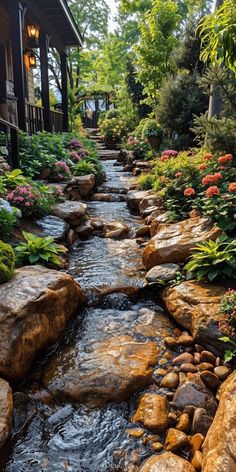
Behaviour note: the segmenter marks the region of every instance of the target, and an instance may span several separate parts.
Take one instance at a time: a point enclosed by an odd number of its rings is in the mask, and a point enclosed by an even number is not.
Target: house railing
[[[51,110],[51,120],[52,132],[63,132],[63,118],[64,114],[61,111]]]
[[[34,104],[32,104],[28,102],[26,102],[26,118],[27,132],[31,135],[44,130],[44,129],[43,108]]]
[[[19,167],[19,128],[15,125],[7,121],[0,117],[0,131],[2,131],[6,134],[6,138],[7,144],[9,151],[10,163],[12,168],[14,169]]]

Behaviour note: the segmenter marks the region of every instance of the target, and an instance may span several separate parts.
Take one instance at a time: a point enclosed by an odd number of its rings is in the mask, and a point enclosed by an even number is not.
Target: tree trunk
[[[210,88],[210,94],[208,112],[208,118],[215,117],[219,117],[223,107],[222,99],[220,91],[220,89],[217,84],[212,84]],[[215,0],[215,5],[214,9],[215,11],[223,5],[224,0]]]

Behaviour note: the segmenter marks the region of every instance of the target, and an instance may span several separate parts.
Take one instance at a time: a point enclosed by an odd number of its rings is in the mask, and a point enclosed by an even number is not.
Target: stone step
[[[126,195],[118,194],[110,193],[112,194],[104,193],[96,193],[92,195],[91,200],[91,201],[110,202],[125,202],[126,200]]]

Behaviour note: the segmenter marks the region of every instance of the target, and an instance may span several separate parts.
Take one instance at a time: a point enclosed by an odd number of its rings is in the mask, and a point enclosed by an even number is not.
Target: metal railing
[[[19,128],[15,125],[7,121],[0,117],[0,131],[3,131],[6,135],[8,148],[9,150],[10,163],[12,168],[14,169],[19,167]]]
[[[40,107],[34,104],[32,104],[28,102],[26,102],[26,120],[27,132],[31,135],[44,130],[44,128],[43,107]]]

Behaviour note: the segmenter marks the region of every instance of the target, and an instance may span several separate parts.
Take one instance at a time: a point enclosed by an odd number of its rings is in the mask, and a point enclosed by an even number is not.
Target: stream
[[[175,327],[159,305],[157,293],[146,287],[141,256],[143,251],[134,238],[134,231],[143,224],[142,218],[129,214],[124,198],[133,178],[114,160],[104,160],[104,167],[107,179],[98,192],[112,194],[112,201],[92,201],[87,204],[89,217],[100,218],[106,223],[117,219],[131,228],[128,239],[118,240],[107,239],[96,236],[84,241],[76,241],[71,250],[69,271],[89,295],[87,304],[82,313],[77,313],[69,325],[61,340],[38,360],[25,382],[15,393],[14,433],[11,442],[1,451],[0,472],[135,472],[143,459],[152,454],[151,444],[141,438],[131,437],[127,429],[140,428],[131,419],[140,392],[154,391],[164,395],[166,391],[158,387],[153,374],[147,383],[139,373],[146,358],[150,358],[150,365],[156,370],[160,358],[166,369],[171,361],[171,355],[165,357],[164,337],[172,334]],[[131,381],[138,378],[138,385]],[[128,359],[131,351],[132,362]]]

